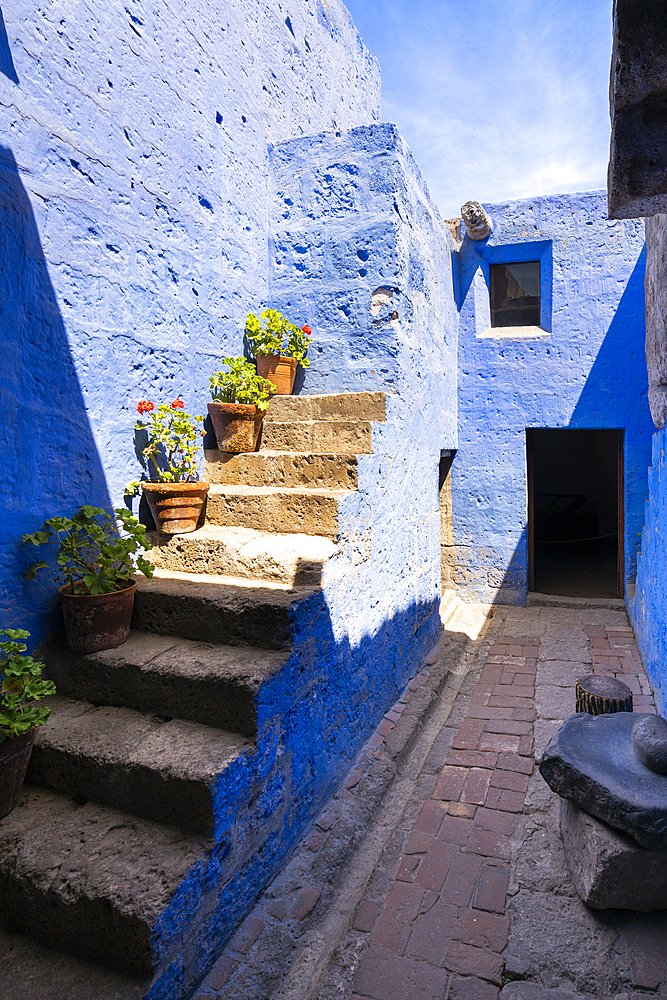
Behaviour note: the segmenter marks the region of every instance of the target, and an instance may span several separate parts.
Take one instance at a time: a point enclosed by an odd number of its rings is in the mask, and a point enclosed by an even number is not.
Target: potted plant
[[[207,407],[214,428],[219,450],[234,453],[254,451],[273,387],[271,383],[257,374],[253,365],[241,357],[222,359],[221,364],[229,366],[229,371],[218,371],[209,378],[213,400]]]
[[[116,647],[125,642],[129,634],[136,584],[132,578],[137,569],[150,579],[154,567],[140,552],[152,548],[145,536],[146,529],[126,507],[114,510],[114,517],[102,508],[84,506],[72,518],[56,516],[46,520],[47,530],[24,535],[23,541],[41,546],[54,540],[60,543],[55,565],[54,582],[65,581],[59,590],[68,645],[73,651],[86,653]],[[40,560],[25,572],[26,579],[33,579],[38,571],[49,567],[49,563]],[[118,531],[117,522],[122,526],[123,534]]]
[[[297,366],[299,362],[305,370],[311,364],[306,356],[312,332],[310,326],[297,327],[276,310],[266,309],[260,315],[259,319],[252,313],[247,315],[245,333],[256,360],[258,374],[272,382],[277,395],[288,395],[292,393]]]
[[[0,629],[0,636],[6,636],[0,645],[0,820],[8,815],[17,805],[28,765],[37,728],[46,722],[51,712],[50,708],[40,704],[42,699],[56,692],[53,682],[41,679],[43,664],[24,654],[28,647],[24,641],[31,634],[21,629]]]
[[[127,493],[132,495],[140,486],[146,498],[158,531],[172,535],[195,531],[209,488],[209,482],[199,482],[197,454],[199,438],[202,432],[196,426],[203,418],[193,417],[184,411],[184,402],[178,398],[168,404],[161,404],[157,407],[149,400],[141,400],[136,408],[141,416],[148,415],[145,420],[136,421],[135,430],[146,431],[148,442],[142,451],[145,461],[145,470],[149,480],[139,484],[136,480],[128,486]]]

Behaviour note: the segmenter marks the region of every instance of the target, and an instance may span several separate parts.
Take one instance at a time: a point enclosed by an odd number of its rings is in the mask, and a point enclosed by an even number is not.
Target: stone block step
[[[214,816],[221,818],[214,801],[219,795],[220,781],[228,774],[230,786],[234,784],[233,769],[243,772],[244,759],[253,751],[254,744],[243,736],[188,721],[150,716],[126,708],[98,707],[85,702],[56,696],[48,699],[52,712],[47,724],[39,729],[30,764],[28,778],[30,782],[84,801],[88,800],[157,822],[182,827],[207,836],[216,836]]]
[[[263,424],[261,437],[260,450],[284,451],[319,454],[342,454],[346,455],[371,454],[373,450],[371,424],[367,421],[336,421],[332,420],[280,421],[272,420]]]
[[[253,737],[257,734],[263,685],[280,672],[289,658],[289,653],[238,646],[211,645],[187,640],[132,631],[127,641],[117,648],[89,654],[76,654],[57,639],[39,650],[46,664],[48,676],[55,681],[59,695],[84,699],[95,704],[125,707],[144,713],[187,720]]]
[[[208,574],[284,583],[289,585],[320,584],[324,565],[336,549],[335,543],[329,538],[304,534],[277,534],[246,527],[226,527],[208,524],[194,532],[175,536],[153,533],[151,537],[154,547],[147,556],[158,569],[200,574]]]
[[[139,630],[167,636],[176,636],[202,642],[231,645],[246,644],[265,649],[287,649],[291,645],[297,606],[318,591],[315,587],[290,587],[284,584],[209,575],[157,570],[151,580],[138,576],[132,625]]]
[[[197,866],[201,872],[211,865],[210,841],[193,834],[144,820],[89,802],[82,806],[70,798],[27,785],[22,804],[0,823],[0,912],[7,930],[28,934],[50,947],[67,951],[137,976],[151,975],[159,964],[164,969],[177,959],[197,903],[197,893],[178,891]]]
[[[382,392],[360,392],[355,393],[321,394],[290,396],[274,396],[270,401],[264,423],[276,421],[375,421],[384,422],[386,418],[386,394]]]
[[[265,486],[213,485],[209,489],[206,511],[206,521],[210,524],[254,528],[258,530],[285,533],[298,533],[334,537],[338,536],[338,499],[346,495],[347,490],[295,488]]]
[[[203,477],[212,483],[245,486],[303,488],[346,490],[357,490],[357,457],[348,455],[301,453],[285,451],[269,451],[235,454],[205,449]]]

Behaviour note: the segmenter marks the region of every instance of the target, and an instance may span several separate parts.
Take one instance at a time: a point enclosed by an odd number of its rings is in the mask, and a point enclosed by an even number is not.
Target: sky
[[[468,199],[491,203],[532,196],[605,188],[609,145],[608,89],[612,30],[612,0],[344,0],[357,28],[382,69],[383,120],[396,123],[415,156],[434,199],[445,218],[460,216],[460,206]]]

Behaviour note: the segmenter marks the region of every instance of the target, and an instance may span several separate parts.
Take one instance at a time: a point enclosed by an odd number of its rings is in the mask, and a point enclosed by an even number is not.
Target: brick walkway
[[[356,930],[369,933],[368,948],[356,972],[353,996],[383,1000],[428,1000],[448,996],[449,1000],[497,1000],[502,973],[502,953],[507,941],[508,927],[505,908],[509,876],[510,839],[523,804],[533,764],[534,685],[539,644],[534,638],[499,638],[490,650],[480,676],[471,693],[467,717],[461,722],[434,788],[417,817],[396,878],[383,902],[365,898],[359,907],[353,925]]]
[[[371,829],[379,788],[386,788],[417,719],[435,695],[433,668],[427,663],[364,747],[343,788],[320,815],[288,865],[269,886],[196,995],[198,1000],[465,1000],[497,1000],[507,979],[529,980],[542,997],[581,996],[550,991],[578,985],[583,1000],[639,1000],[648,994],[633,992],[647,983],[667,993],[667,916],[590,912],[576,896],[566,865],[558,827],[558,800],[536,770],[534,760],[574,708],[574,680],[590,670],[619,677],[633,690],[635,711],[655,711],[631,627],[620,609],[498,608],[449,714],[412,779],[413,788],[378,857],[351,897],[340,894],[347,870],[358,862],[344,851]],[[341,916],[333,939],[326,921],[337,906]]]
[[[540,637],[499,635],[488,653],[434,787],[416,819],[396,876],[384,900],[364,898],[356,912],[353,928],[368,935],[366,948],[353,980],[353,1000],[497,1000],[503,981],[503,952],[508,941],[509,921],[506,911],[512,836],[523,808],[534,765],[535,682],[540,648]],[[656,711],[632,631],[620,615],[621,625],[602,624],[585,626],[590,645],[590,658],[582,647],[578,675],[591,671],[617,676],[633,690],[635,711]],[[563,655],[562,669],[573,664],[564,628],[561,650],[552,648],[547,655]],[[558,691],[573,703],[572,684]]]

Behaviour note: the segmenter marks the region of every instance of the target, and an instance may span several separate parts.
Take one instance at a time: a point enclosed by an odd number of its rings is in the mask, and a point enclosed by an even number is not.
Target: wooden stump
[[[633,697],[630,688],[622,682],[612,677],[593,674],[579,678],[576,683],[576,713],[584,712],[593,715],[633,711]]]

